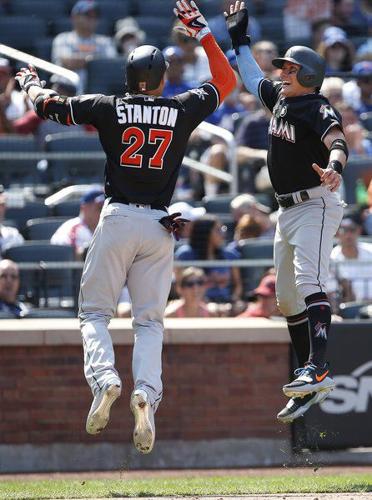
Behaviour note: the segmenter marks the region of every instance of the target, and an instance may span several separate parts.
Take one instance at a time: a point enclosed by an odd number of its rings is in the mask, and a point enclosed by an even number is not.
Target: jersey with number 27
[[[184,156],[190,134],[202,121],[219,106],[219,97],[217,89],[209,82],[200,87],[171,98],[158,97],[140,94],[136,95],[128,94],[122,97],[100,95],[81,95],[70,99],[70,113],[73,124],[90,124],[97,128],[101,144],[106,155],[105,176],[105,192],[107,196],[128,202],[169,206],[175,188],[178,172]]]

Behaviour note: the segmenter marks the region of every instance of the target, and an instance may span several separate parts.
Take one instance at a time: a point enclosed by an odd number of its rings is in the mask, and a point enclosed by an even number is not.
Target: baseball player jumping
[[[136,448],[143,453],[149,453],[153,448],[155,436],[154,414],[162,398],[161,359],[163,332],[163,315],[170,289],[173,263],[173,242],[172,233],[176,235],[184,221],[179,214],[168,215],[167,210],[173,194],[178,174],[190,134],[207,116],[215,110],[236,85],[234,73],[211,33],[206,21],[194,2],[177,1],[175,13],[181,21],[185,32],[200,41],[209,59],[212,80],[196,88],[170,99],[161,97],[167,66],[161,51],[155,47],[146,45],[134,49],[128,56],[126,68],[127,92],[124,96],[86,95],[69,98],[63,97],[48,89],[44,89],[34,68],[24,68],[16,75],[21,88],[28,93],[40,117],[57,121],[66,125],[91,124],[97,128],[102,146],[106,154],[105,177],[106,200],[84,265],[79,298],[79,313],[84,349],[85,376],[93,394],[93,402],[87,418],[86,429],[89,434],[98,434],[108,424],[111,405],[120,396],[122,383],[116,370],[112,340],[108,330],[109,321],[113,317],[121,290],[126,282],[130,293],[135,341],[132,364],[134,384],[130,405],[135,419],[133,437]]]
[[[286,318],[290,335],[300,368],[295,371],[296,379],[283,387],[283,393],[291,399],[277,417],[281,422],[289,422],[304,414],[310,406],[323,400],[335,386],[325,356],[331,320],[331,310],[325,287],[334,236],[342,219],[343,205],[337,192],[340,185],[342,172],[348,158],[348,150],[343,133],[340,115],[319,92],[324,78],[325,70],[325,60],[308,47],[296,46],[289,48],[284,57],[273,59],[273,65],[281,69],[280,81],[273,82],[265,78],[250,51],[250,39],[247,34],[248,14],[243,2],[236,1],[225,15],[229,32],[236,54],[240,73],[246,88],[260,99],[272,113],[269,131],[268,168],[279,206],[279,214],[274,243],[274,259],[276,270],[276,290],[278,306]]]

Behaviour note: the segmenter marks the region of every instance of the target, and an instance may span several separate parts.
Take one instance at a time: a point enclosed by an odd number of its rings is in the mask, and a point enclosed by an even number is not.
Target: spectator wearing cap
[[[247,307],[246,310],[236,317],[243,318],[269,318],[275,316],[280,316],[276,301],[275,288],[276,279],[274,274],[268,274],[262,278],[257,288],[253,292],[253,297],[256,302],[250,302]]]
[[[168,46],[163,51],[164,59],[170,64],[166,72],[166,82],[163,91],[163,97],[169,97],[186,92],[195,85],[191,82],[187,82],[184,78],[184,53],[180,47],[176,46]]]
[[[81,78],[77,93],[80,94],[85,89],[87,76],[86,68],[89,61],[94,58],[109,58],[117,56],[116,47],[110,37],[95,34],[99,12],[97,3],[91,0],[79,0],[73,7],[71,13],[71,18],[73,27],[72,31],[58,34],[54,39],[52,45],[52,61],[57,64],[66,68],[77,72]]]
[[[327,288],[334,293],[338,290],[339,285],[343,286],[348,282],[351,286],[353,296],[347,298],[359,301],[372,300],[372,244],[359,241],[362,227],[358,220],[355,217],[347,216],[341,222],[337,235],[339,244],[333,248],[330,258],[331,266],[330,279]],[[364,264],[358,264],[364,261]]]
[[[8,259],[0,260],[0,312],[12,315],[16,318],[20,318],[27,315],[28,309],[26,305],[18,300],[18,294],[20,283],[20,278],[18,265],[14,262]]]
[[[261,232],[260,237],[273,238],[275,233],[275,218],[270,218],[271,210],[268,206],[264,205],[257,200],[253,194],[245,193],[247,194],[241,194],[237,196],[231,201],[230,206],[231,213],[236,224],[238,224],[243,215],[248,214],[252,216],[259,224],[261,228]]]
[[[324,30],[322,41],[317,48],[317,52],[326,60],[326,76],[333,75],[338,75],[338,74],[351,71],[354,57],[354,48],[352,44],[348,39],[345,31],[338,27],[334,26],[330,26]]]
[[[141,30],[136,20],[132,17],[127,17],[117,21],[115,24],[115,32],[114,39],[116,43],[118,53],[124,57],[122,58],[127,58],[130,52],[139,46],[145,43],[146,36],[145,32]]]
[[[177,202],[169,206],[168,210],[168,214],[181,213],[182,217],[190,221],[190,222],[184,225],[180,232],[180,239],[177,246],[188,243],[194,221],[201,217],[205,215],[206,211],[205,207],[194,207],[189,204],[185,202]]]
[[[12,74],[12,69],[8,60],[4,58],[0,58],[0,133],[9,133],[13,132],[9,128],[9,122],[23,116],[27,109],[27,97],[24,93],[20,92],[15,89],[15,80]]]
[[[368,60],[360,61],[355,64],[352,69],[353,80],[352,80],[344,84],[343,93],[345,101],[353,107],[359,116],[363,113],[372,112],[372,61]]]
[[[2,185],[0,185],[0,257],[3,252],[9,248],[15,246],[21,245],[24,243],[24,239],[17,229],[13,227],[4,225],[3,223],[5,218],[6,208],[6,194]]]
[[[101,211],[105,197],[102,190],[89,190],[81,199],[79,216],[66,221],[56,230],[51,239],[51,244],[62,245],[70,245],[74,247],[77,260],[83,260],[94,233],[99,221]]]

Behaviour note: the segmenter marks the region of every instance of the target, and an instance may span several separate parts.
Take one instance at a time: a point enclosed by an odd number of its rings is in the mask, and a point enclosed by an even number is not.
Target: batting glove
[[[235,50],[238,55],[239,53],[239,46],[246,45],[250,46],[250,37],[247,32],[249,17],[247,8],[245,8],[244,2],[237,2],[231,5],[229,13],[225,12],[225,18],[229,34],[232,41],[232,45]]]
[[[177,8],[174,9],[174,13],[180,20],[184,26],[174,28],[181,31],[191,37],[196,38],[200,42],[204,36],[211,32],[209,28],[206,20],[199,10],[197,6],[194,1],[182,0],[176,2]]]
[[[169,233],[173,234],[176,240],[179,241],[181,229],[185,226],[185,224],[191,221],[180,217],[182,214],[179,212],[163,217],[158,221],[162,224]]]
[[[28,89],[32,86],[37,86],[41,88],[45,87],[46,83],[45,81],[40,81],[39,77],[35,68],[30,64],[28,68],[21,68],[20,71],[16,74],[15,78],[18,82],[21,89],[27,93]]]

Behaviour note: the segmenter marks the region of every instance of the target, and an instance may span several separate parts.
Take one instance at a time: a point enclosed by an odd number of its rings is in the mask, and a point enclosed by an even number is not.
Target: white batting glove
[[[45,87],[46,81],[40,81],[39,77],[35,68],[31,65],[27,68],[21,68],[19,72],[15,75],[15,80],[17,80],[21,89],[27,93],[28,89],[32,86],[37,86],[41,88]]]
[[[211,32],[210,31],[208,24],[206,20],[199,10],[195,2],[186,0],[180,0],[176,2],[177,8],[174,9],[174,13],[180,20],[184,26],[174,28],[181,31],[191,37],[196,38],[200,42],[204,36]]]

